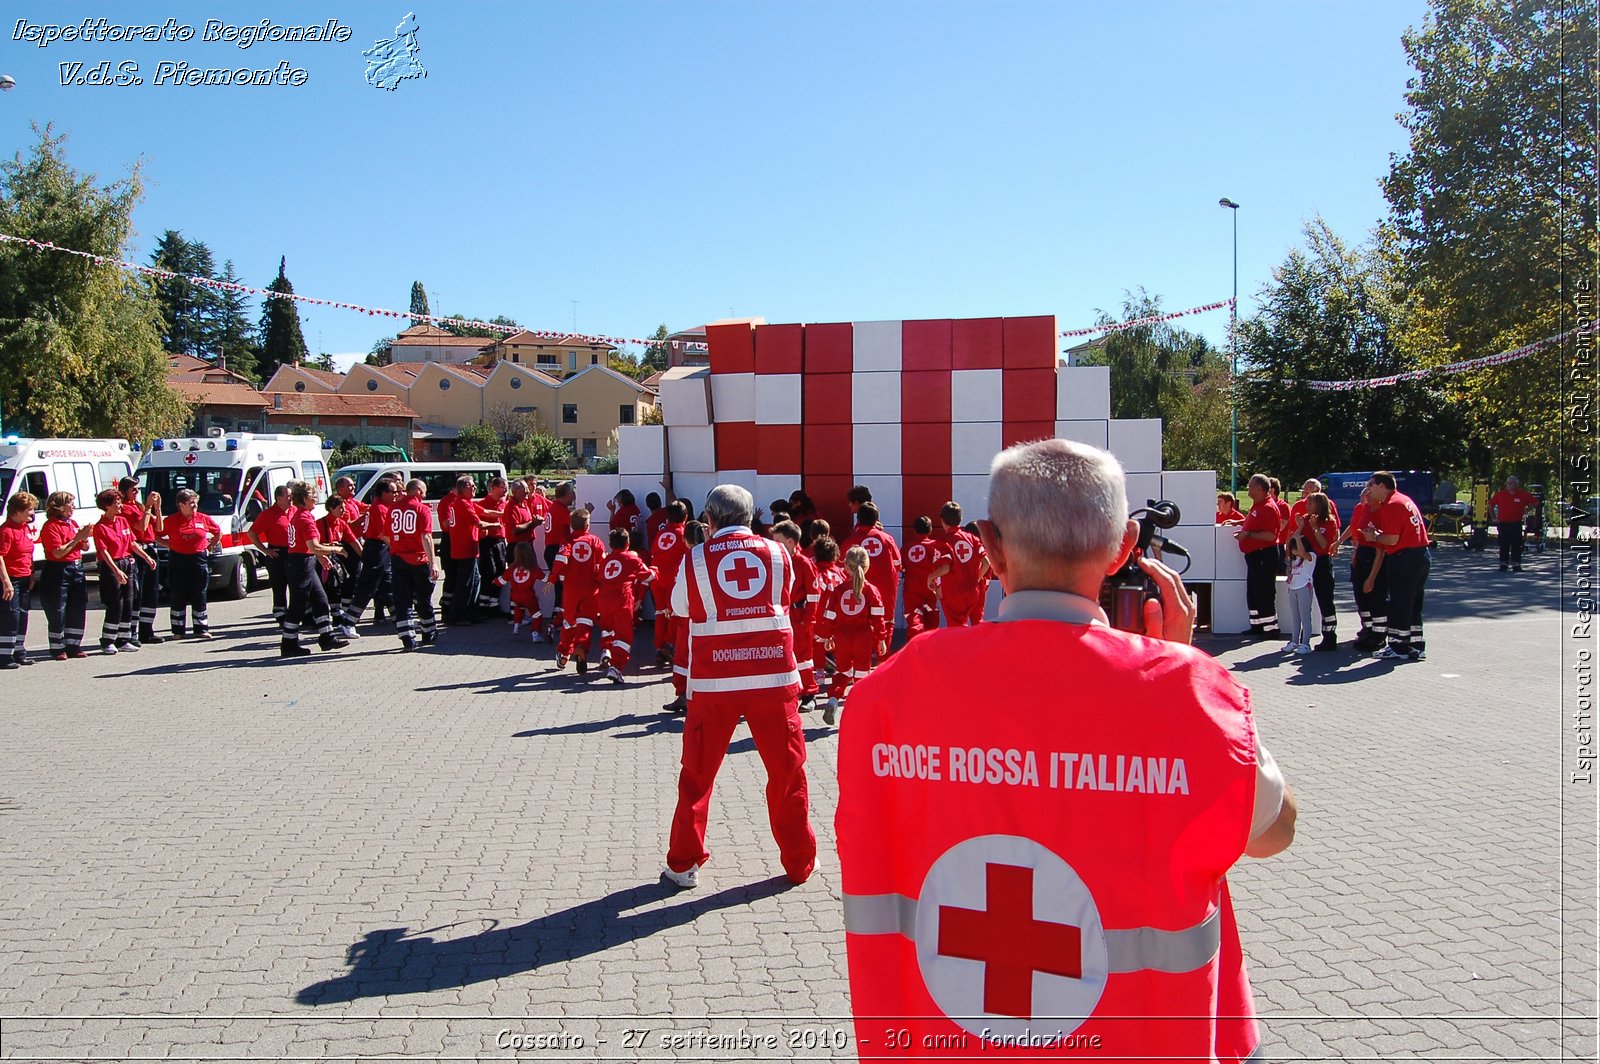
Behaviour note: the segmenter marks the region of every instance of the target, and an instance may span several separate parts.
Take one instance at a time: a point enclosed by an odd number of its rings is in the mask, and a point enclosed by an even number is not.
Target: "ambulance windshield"
[[[168,515],[176,513],[176,495],[179,490],[188,489],[198,493],[198,511],[213,516],[230,516],[234,514],[239,494],[241,471],[233,468],[218,469],[193,467],[148,469],[141,472],[144,493],[155,491],[161,494],[163,512]]]
[[[9,499],[11,492],[11,487],[15,477],[15,471],[11,469],[0,469],[0,500]]]

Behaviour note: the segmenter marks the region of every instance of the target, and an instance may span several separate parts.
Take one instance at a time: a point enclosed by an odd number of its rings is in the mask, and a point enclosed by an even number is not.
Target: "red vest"
[[[792,594],[793,566],[782,547],[743,528],[724,529],[688,553],[684,569],[689,606],[690,666],[687,692],[689,696],[764,691],[797,697],[799,680],[788,609]]]
[[[1247,693],[1216,662],[1189,647],[1058,620],[1020,620],[924,633],[855,687],[841,736],[837,819],[851,992],[859,1042],[876,1054],[919,1056],[1067,1056],[1241,1062],[1258,1046],[1259,1033],[1224,876],[1247,845],[1255,786],[1255,738]],[[971,662],[1014,659],[1051,661],[1051,670],[983,670]],[[1157,1023],[1118,1018],[1168,1016]],[[1074,677],[1064,696],[1059,677]]]

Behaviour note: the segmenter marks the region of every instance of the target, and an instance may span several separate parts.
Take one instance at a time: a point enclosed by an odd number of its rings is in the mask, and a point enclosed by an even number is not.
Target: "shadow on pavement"
[[[615,735],[615,738],[640,738],[656,734],[671,733],[682,734],[684,718],[663,712],[659,714],[645,715],[633,713],[619,715],[609,719],[581,721],[565,725],[525,730],[512,734],[517,738],[564,735],[594,734],[617,728],[639,725],[639,731]]]
[[[405,927],[371,931],[347,950],[345,975],[307,986],[294,995],[297,1003],[310,1006],[343,1003],[365,998],[457,988],[511,976],[579,958],[694,921],[705,913],[760,901],[793,888],[785,876],[730,888],[677,904],[634,910],[676,897],[679,890],[663,882],[638,885],[507,929],[495,927],[463,938],[443,940],[409,935]]]

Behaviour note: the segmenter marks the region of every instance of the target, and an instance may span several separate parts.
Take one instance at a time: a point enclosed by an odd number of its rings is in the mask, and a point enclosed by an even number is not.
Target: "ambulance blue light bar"
[[[229,451],[235,451],[239,449],[239,440],[230,438],[226,443],[226,449]]]
[[[165,450],[165,441],[160,439],[154,439],[152,445],[152,450],[156,451]]]

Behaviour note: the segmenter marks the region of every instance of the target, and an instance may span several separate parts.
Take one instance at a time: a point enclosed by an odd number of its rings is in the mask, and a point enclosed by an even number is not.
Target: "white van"
[[[334,473],[334,480],[346,476],[351,477],[355,485],[355,498],[364,504],[372,502],[371,495],[379,479],[388,474],[397,474],[405,481],[420,479],[427,485],[426,498],[436,515],[439,501],[454,488],[458,476],[466,475],[474,478],[476,496],[481,497],[487,492],[489,483],[496,476],[507,477],[505,466],[498,462],[387,462],[352,465],[340,468]]]
[[[175,514],[177,491],[188,488],[199,494],[198,511],[212,517],[222,529],[220,557],[213,557],[212,587],[228,598],[242,598],[259,584],[257,569],[263,564],[244,533],[256,516],[271,503],[276,489],[294,480],[304,480],[316,486],[320,499],[327,499],[332,483],[328,473],[329,451],[320,437],[294,434],[214,433],[208,437],[156,439],[138,469],[142,495],[152,490],[160,492],[164,514]],[[320,518],[325,511],[320,501],[314,512]]]
[[[74,494],[77,524],[90,524],[100,516],[94,498],[101,490],[117,487],[119,480],[133,474],[136,453],[126,440],[102,439],[35,439],[7,436],[0,440],[0,502],[8,503],[14,493],[27,491],[39,499],[34,521],[35,532],[42,526],[46,518],[46,499],[57,490]],[[86,560],[94,555],[92,538],[84,547]],[[43,563],[43,547],[36,547],[35,562]],[[0,521],[5,510],[0,507]]]

